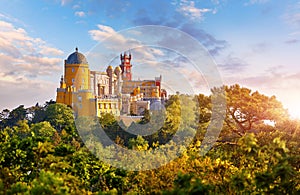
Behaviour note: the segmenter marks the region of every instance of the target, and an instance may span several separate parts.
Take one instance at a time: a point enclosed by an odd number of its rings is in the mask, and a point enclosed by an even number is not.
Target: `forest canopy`
[[[121,168],[117,168],[106,162],[99,159],[98,155],[122,159],[123,152],[109,154],[104,152],[106,148],[115,147],[109,144],[102,144],[91,139],[87,142],[82,136],[89,136],[91,132],[78,133],[75,123],[72,109],[63,104],[58,104],[53,101],[47,102],[43,105],[37,104],[28,108],[21,105],[12,110],[4,109],[0,114],[0,194],[120,194],[127,193],[150,194],[292,194],[300,194],[300,121],[291,119],[281,103],[273,96],[269,97],[260,93],[236,84],[212,89],[210,96],[202,94],[192,96],[183,94],[171,95],[165,103],[164,123],[155,133],[143,136],[131,134],[124,130],[124,126],[111,114],[104,114],[93,123],[100,124],[105,133],[114,144],[125,150],[131,150],[145,153],[154,151],[162,146],[168,154],[178,154],[177,158],[155,169],[140,171],[132,171]],[[200,154],[202,144],[209,126],[213,125],[212,120],[213,100],[214,94],[223,89],[226,102],[225,114],[221,132],[211,149],[204,155]],[[146,111],[142,119],[128,127],[132,132],[137,131],[139,126],[149,123],[151,127],[158,123],[160,116],[150,111]],[[177,150],[176,139],[192,136],[188,146],[183,150]],[[140,161],[140,155],[125,156],[132,163]],[[153,159],[145,159],[151,162],[164,162],[163,156]],[[86,126],[94,126],[90,123],[82,123]],[[91,147],[96,147],[97,151],[91,151]]]

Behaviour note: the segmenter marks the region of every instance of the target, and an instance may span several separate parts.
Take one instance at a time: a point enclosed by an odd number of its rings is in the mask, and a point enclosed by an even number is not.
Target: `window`
[[[82,83],[84,83],[84,79],[82,79]]]
[[[72,77],[72,83],[76,82],[75,81],[74,77],[73,79]]]
[[[85,72],[85,69],[83,67],[82,72]]]
[[[75,72],[75,70],[76,69],[72,68],[72,72]]]

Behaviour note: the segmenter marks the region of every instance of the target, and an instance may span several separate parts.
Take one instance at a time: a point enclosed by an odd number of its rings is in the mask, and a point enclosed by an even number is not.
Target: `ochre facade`
[[[88,63],[85,56],[77,51],[79,50],[76,47],[76,51],[70,55],[64,63],[64,75],[61,79],[59,88],[57,88],[57,93],[56,102],[65,104],[73,108],[76,116],[100,116],[104,113],[110,113],[116,116],[125,115],[142,115],[145,110],[149,110],[151,103],[161,101],[166,98],[167,95],[165,90],[161,89],[161,81],[162,77],[157,77],[153,80],[136,81],[132,80],[132,73],[131,54],[127,55],[126,53],[120,55],[121,64],[115,68],[108,66],[106,72],[94,71],[90,71]]]

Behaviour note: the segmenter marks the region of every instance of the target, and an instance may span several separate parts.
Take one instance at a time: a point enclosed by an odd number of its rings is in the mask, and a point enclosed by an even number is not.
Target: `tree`
[[[211,118],[211,112],[212,107],[211,102],[211,97],[203,94],[200,94],[196,96],[196,102],[198,103],[199,115],[198,119],[200,124],[209,122]]]
[[[56,131],[51,125],[48,121],[43,121],[45,122],[35,123],[37,124],[32,124],[31,129],[37,136],[45,137],[50,138],[53,136]]]
[[[26,108],[25,110],[24,105],[21,105],[11,111],[8,116],[6,122],[5,126],[6,125],[10,127],[16,126],[15,125],[19,122],[17,121],[24,120],[26,117]]]
[[[4,128],[6,126],[8,118],[10,111],[11,110],[5,109],[0,113],[0,128]]]
[[[283,119],[288,117],[287,110],[284,109],[281,103],[277,100],[275,96],[269,97],[259,93],[258,91],[252,92],[249,88],[240,87],[238,84],[230,86],[224,86],[226,95],[226,99],[227,103],[226,108],[226,117],[225,122],[228,128],[233,132],[241,136],[242,135],[251,130],[254,130],[255,125],[262,124],[267,120],[276,122]],[[214,91],[218,89],[212,89],[212,94]]]
[[[103,129],[108,129],[106,128],[114,129],[118,127],[117,121],[116,120],[114,116],[115,115],[113,115],[109,113],[105,113],[101,114],[101,115],[99,119],[100,125],[101,125]]]
[[[64,129],[68,132],[72,134],[75,129],[74,122],[73,110],[70,108],[66,106],[68,105],[62,104],[57,103],[55,104],[50,104],[47,108],[45,112],[45,120],[49,122],[54,128],[60,132],[61,131]]]
[[[159,141],[160,143],[164,143],[168,141],[170,137],[170,136],[174,135],[177,130],[179,129],[181,121],[182,121],[181,116],[181,104],[182,102],[180,100],[179,95],[172,95],[168,100],[165,105],[166,109],[166,117],[165,121],[164,126],[163,126],[159,136],[160,136],[160,140]]]
[[[147,150],[149,146],[147,141],[145,139],[144,140],[142,136],[137,136],[137,138],[133,139],[135,138],[131,138],[129,141],[129,147],[130,149],[143,150]]]

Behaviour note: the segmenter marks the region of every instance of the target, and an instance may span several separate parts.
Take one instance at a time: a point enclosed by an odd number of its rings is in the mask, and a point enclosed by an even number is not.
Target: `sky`
[[[39,0],[33,1],[11,0],[2,0],[0,8],[0,111],[5,108],[12,109],[22,104],[28,107],[37,103],[42,104],[51,99],[55,100],[60,78],[63,73],[64,60],[78,47],[80,52],[85,54],[92,70],[103,70],[109,64],[116,66],[119,62],[120,48],[132,52],[133,75],[134,79],[151,79],[162,74],[164,87],[171,93],[178,91],[185,93],[206,93],[210,89],[208,70],[213,62],[219,75],[218,79],[224,84],[229,85],[236,83],[269,96],[275,95],[289,111],[292,117],[300,119],[300,0],[196,0],[192,1],[182,0],[129,0]],[[189,57],[194,52],[192,44],[201,44],[204,53],[209,53],[209,57],[200,58],[206,64],[198,69],[192,66],[193,63]],[[195,42],[191,44],[166,34],[170,30],[175,35],[179,33],[190,36]],[[181,44],[185,48],[185,52],[177,52],[175,47]],[[159,45],[145,45],[144,43],[164,43],[170,47],[163,47]],[[92,54],[103,52],[97,56]],[[163,31],[157,30],[166,27]],[[149,25],[154,30],[148,29]]]

